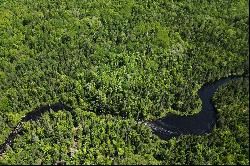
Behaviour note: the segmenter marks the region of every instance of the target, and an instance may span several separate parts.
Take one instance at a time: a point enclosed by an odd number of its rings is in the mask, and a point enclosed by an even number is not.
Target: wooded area
[[[248,75],[249,62],[248,35],[249,14],[248,9],[249,2],[245,0],[234,1],[228,0],[194,1],[190,0],[180,1],[154,0],[90,0],[35,0],[0,0],[0,144],[2,144],[23,116],[42,105],[62,102],[71,106],[77,114],[78,129],[74,127],[71,113],[63,111],[45,113],[38,121],[30,121],[24,124],[25,130],[15,140],[12,148],[8,148],[5,154],[0,157],[0,164],[54,164],[58,162],[69,164],[249,164],[249,129],[249,81],[245,79],[233,82],[219,90],[213,98],[218,112],[218,124],[211,134],[203,136],[185,136],[163,141],[152,133],[151,129],[143,124],[138,124],[138,120],[154,120],[172,113],[185,116],[197,113],[201,110],[201,102],[197,93],[199,89],[204,83],[212,81],[231,75]]]

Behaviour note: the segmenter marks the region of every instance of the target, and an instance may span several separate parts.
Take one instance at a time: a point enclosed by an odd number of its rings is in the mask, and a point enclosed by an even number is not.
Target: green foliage
[[[62,160],[69,164],[114,164],[125,160],[129,157],[135,155],[142,157],[144,156],[148,159],[157,163],[157,161],[152,157],[155,151],[153,143],[157,140],[152,134],[149,128],[142,124],[138,124],[133,120],[124,120],[120,118],[114,118],[110,115],[106,116],[97,116],[93,113],[87,112],[77,109],[77,119],[79,126],[75,128],[72,122],[73,120],[70,113],[59,112],[55,113],[51,112],[44,115],[40,120],[26,123],[24,127],[23,135],[18,137],[15,141],[13,148],[5,154],[5,162],[13,164],[54,164]]]
[[[249,62],[248,35],[248,1],[244,0],[236,1],[228,1],[216,0],[209,1],[121,0],[94,0],[90,1],[68,0],[18,0],[0,0],[0,144],[4,142],[9,133],[22,117],[41,105],[61,101],[70,105],[77,111],[80,128],[74,129],[71,114],[61,112],[45,114],[40,121],[26,123],[23,135],[18,137],[15,141],[13,149],[8,149],[5,155],[0,159],[0,163],[17,164],[51,164],[59,162],[70,164],[196,164],[202,163],[207,164],[248,164],[248,143],[246,139],[249,133],[245,126],[248,122],[245,117],[248,112],[246,105],[246,94],[241,88],[242,84],[238,83],[240,92],[234,92],[232,85],[217,93],[215,99],[220,115],[218,126],[211,135],[202,137],[189,136],[164,142],[157,139],[146,126],[136,124],[137,119],[150,120],[157,119],[169,113],[184,115],[196,114],[201,108],[201,103],[197,94],[198,89],[206,82],[214,80],[224,76],[248,73]],[[77,136],[77,147],[74,147],[74,136]],[[226,107],[231,110],[232,114],[227,114]],[[73,147],[74,154],[71,159],[70,155]]]

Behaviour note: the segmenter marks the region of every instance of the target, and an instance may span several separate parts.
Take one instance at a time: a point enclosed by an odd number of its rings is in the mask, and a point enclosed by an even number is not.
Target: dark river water
[[[161,119],[151,122],[142,122],[152,128],[153,132],[161,138],[164,139],[168,139],[175,136],[186,135],[200,135],[205,134],[211,132],[217,120],[216,116],[216,112],[214,104],[212,102],[212,97],[215,91],[222,85],[232,80],[241,78],[242,77],[233,76],[225,78],[222,78],[219,80],[212,83],[206,83],[198,92],[199,96],[202,101],[202,110],[197,114],[190,116],[185,116],[169,115]],[[9,146],[11,147],[16,136],[21,133],[23,123],[32,120],[36,120],[40,118],[42,114],[50,110],[51,109],[56,112],[63,109],[71,113],[74,121],[74,126],[77,127],[76,114],[73,109],[69,106],[59,102],[54,104],[42,106],[29,113],[24,117],[21,120],[18,124],[12,131],[9,135],[5,142],[0,146],[0,156],[5,152],[7,147]]]
[[[188,116],[169,115],[161,119],[151,122],[147,122],[146,124],[151,127],[156,135],[163,139],[168,139],[175,136],[186,135],[200,135],[204,134],[209,133],[211,132],[215,124],[217,119],[216,115],[216,110],[214,105],[212,101],[212,97],[214,93],[220,86],[225,84],[232,80],[238,79],[242,77],[232,76],[230,77],[222,78],[212,83],[207,83],[200,88],[202,89],[199,89],[198,94],[202,102],[202,109],[199,113],[194,115]]]

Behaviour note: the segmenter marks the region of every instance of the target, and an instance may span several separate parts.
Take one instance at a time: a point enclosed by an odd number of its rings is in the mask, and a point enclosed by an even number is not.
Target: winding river
[[[183,135],[198,135],[207,134],[211,132],[217,120],[217,116],[215,107],[212,101],[212,97],[213,95],[220,86],[229,82],[230,81],[242,78],[242,76],[230,76],[228,77],[222,78],[218,80],[211,83],[207,83],[205,84],[199,89],[198,94],[202,102],[202,110],[197,114],[189,116],[187,116],[169,115],[161,119],[151,122],[146,122],[146,125],[150,126],[155,134],[159,136],[162,139],[168,139],[172,137]]]
[[[162,139],[168,139],[172,137],[183,135],[199,135],[206,134],[211,132],[217,120],[216,115],[216,110],[214,105],[212,101],[212,97],[215,91],[222,85],[232,80],[241,78],[241,76],[229,76],[231,77],[222,78],[212,83],[207,83],[201,87],[201,88],[198,92],[200,98],[202,102],[202,110],[197,114],[191,116],[187,116],[169,115],[161,119],[151,122],[142,122],[146,125],[152,128],[153,132],[157,135]],[[6,151],[7,147],[11,147],[16,136],[21,133],[23,123],[32,120],[34,121],[40,118],[42,114],[50,110],[50,109],[56,112],[63,109],[71,113],[74,121],[74,126],[77,127],[78,125],[76,119],[76,114],[73,109],[73,108],[65,104],[59,102],[54,104],[42,106],[29,113],[24,117],[21,120],[9,135],[5,142],[0,146],[0,156]]]

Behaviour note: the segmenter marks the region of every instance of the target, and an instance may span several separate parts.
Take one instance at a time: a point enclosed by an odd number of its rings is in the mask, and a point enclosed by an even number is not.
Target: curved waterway
[[[186,135],[200,135],[205,134],[211,132],[217,120],[216,115],[216,110],[214,105],[212,101],[212,97],[215,91],[222,85],[232,80],[242,78],[239,76],[231,76],[226,78],[222,78],[212,83],[207,83],[201,87],[201,88],[198,92],[200,98],[202,102],[202,110],[197,114],[191,116],[187,116],[169,115],[161,119],[151,122],[141,122],[152,128],[153,132],[161,138],[164,139],[168,139],[175,136]],[[24,122],[30,121],[34,121],[40,118],[43,113],[50,111],[50,109],[56,112],[60,110],[65,110],[71,113],[74,121],[74,126],[77,127],[78,125],[76,119],[76,114],[73,109],[73,108],[65,104],[59,102],[58,103],[42,106],[29,113],[24,117],[21,120],[9,135],[5,142],[0,146],[0,156],[6,151],[7,147],[11,147],[15,138],[23,130],[22,126]]]
[[[146,125],[150,126],[155,134],[159,136],[162,139],[168,139],[172,137],[183,135],[199,135],[206,134],[211,132],[217,120],[217,116],[215,107],[212,101],[212,97],[213,95],[220,86],[225,84],[229,82],[230,81],[238,79],[243,77],[237,76],[229,76],[231,77],[222,78],[214,82],[204,84],[198,92],[199,98],[201,99],[202,103],[202,110],[197,114],[189,116],[187,116],[169,115],[161,119],[151,122],[146,122]]]

